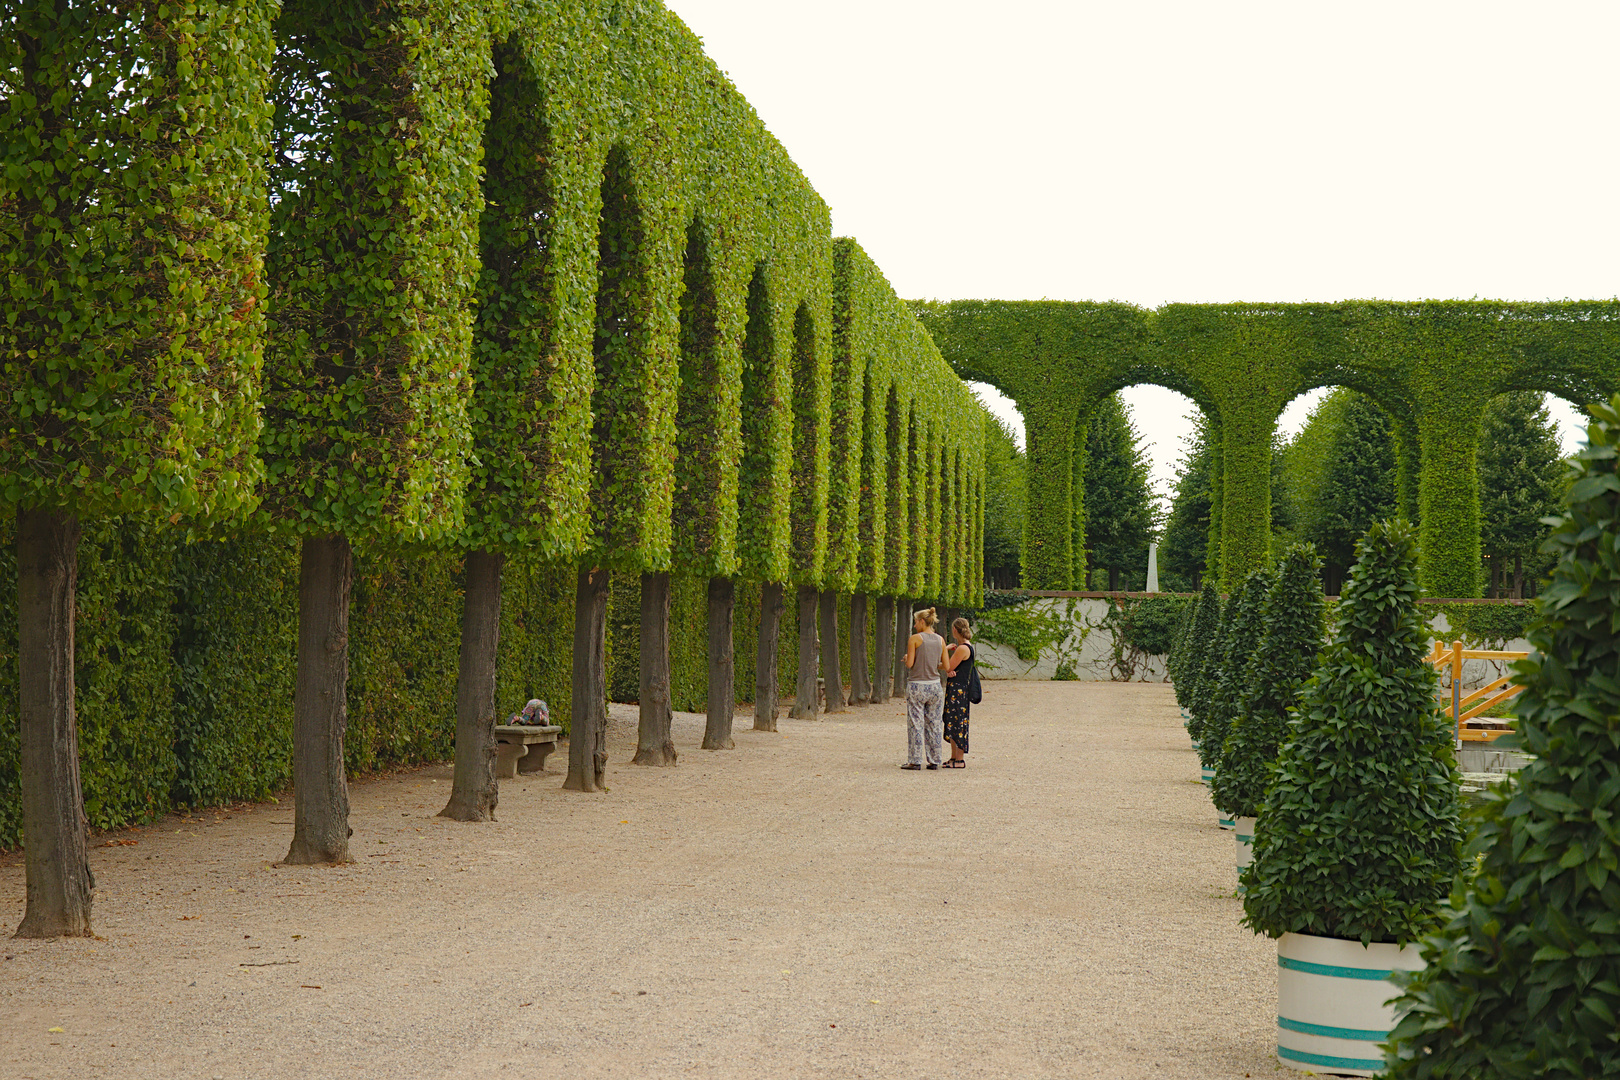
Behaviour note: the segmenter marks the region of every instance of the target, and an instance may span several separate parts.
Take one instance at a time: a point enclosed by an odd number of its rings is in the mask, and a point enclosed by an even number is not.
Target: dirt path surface
[[[1274,1055],[1274,945],[1240,928],[1231,834],[1220,832],[1167,687],[1157,685],[995,682],[975,715],[967,770],[905,773],[902,709],[893,703],[763,734],[739,727],[735,752],[701,752],[702,717],[676,715],[677,768],[634,768],[634,707],[614,707],[608,794],[588,796],[559,790],[567,749],[552,757],[550,774],[502,783],[498,823],[472,826],[434,817],[448,796],[450,770],[435,767],[355,785],[352,867],[274,868],[291,838],[290,802],[168,821],[111,837],[137,844],[95,848],[97,941],[0,942],[0,1076],[13,1078],[580,1077],[991,1077],[1208,1078],[1280,1075]],[[13,857],[0,872],[6,935],[23,913],[23,865]]]

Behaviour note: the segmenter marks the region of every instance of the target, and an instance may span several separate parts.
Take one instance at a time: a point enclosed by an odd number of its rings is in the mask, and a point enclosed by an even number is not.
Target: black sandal
[[[960,769],[965,768],[965,760],[961,759],[949,759],[945,762],[943,767],[951,769]]]
[[[921,764],[912,764],[908,763],[900,766],[901,769],[906,770],[917,771],[922,769]]]

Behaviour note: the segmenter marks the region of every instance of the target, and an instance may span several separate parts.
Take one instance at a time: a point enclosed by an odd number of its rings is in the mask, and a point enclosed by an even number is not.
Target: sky
[[[816,5],[748,0],[665,0],[692,28],[830,205],[835,233],[856,237],[905,298],[1120,300],[1151,307],[1167,302],[1611,298],[1620,294],[1620,202],[1613,195],[1620,145],[1611,135],[1620,71],[1611,54],[1620,31],[1620,2],[1368,0],[1355,4],[1052,0],[820,0]],[[1124,391],[1153,457],[1155,486],[1169,484],[1192,403],[1154,386]],[[1296,399],[1279,424],[1288,433],[1302,425],[1312,402]],[[1579,438],[1574,409],[1556,407],[1567,450]],[[1022,430],[1014,409],[990,398]]]

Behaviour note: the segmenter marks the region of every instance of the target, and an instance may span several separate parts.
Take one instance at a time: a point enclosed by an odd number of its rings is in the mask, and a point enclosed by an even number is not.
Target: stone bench
[[[537,726],[497,724],[494,729],[497,745],[495,772],[498,778],[513,778],[520,773],[539,773],[544,771],[546,758],[555,750],[562,728],[554,725]]]

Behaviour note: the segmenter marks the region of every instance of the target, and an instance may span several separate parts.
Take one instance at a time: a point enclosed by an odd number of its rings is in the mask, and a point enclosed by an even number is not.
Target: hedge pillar
[[[20,773],[26,865],[26,914],[15,936],[22,938],[93,937],[90,921],[94,880],[88,862],[87,826],[79,770],[74,689],[74,618],[79,522],[73,515],[47,510],[20,510],[17,515]]]
[[[440,816],[463,821],[492,821],[498,801],[498,783],[495,771],[496,677],[504,554],[486,551],[468,552],[464,565],[464,600],[456,706],[456,742],[452,793]]]
[[[734,747],[732,731],[736,697],[735,686],[733,624],[735,603],[735,585],[728,577],[713,577],[709,580],[707,601],[708,625],[708,647],[707,712],[705,732],[701,748],[709,750],[730,749]]]
[[[784,610],[784,588],[782,584],[766,582],[761,587],[761,603],[757,643],[755,691],[754,696],[754,730],[777,731],[778,667],[778,643],[781,617]]]
[[[792,719],[815,719],[818,711],[817,676],[817,611],[820,593],[814,587],[801,587],[798,591],[798,641],[796,695],[794,704],[789,714]]]
[[[850,633],[851,689],[850,704],[868,704],[873,698],[867,654],[867,640],[868,596],[864,593],[856,593],[850,599]]]
[[[896,607],[896,597],[880,596],[877,600],[874,631],[874,664],[875,676],[872,688],[871,701],[875,704],[886,703],[892,695],[893,648],[895,643],[894,622]]]
[[[843,693],[839,638],[838,595],[837,591],[827,591],[820,594],[820,644],[822,673],[825,692],[825,712],[832,713],[845,711],[846,704]]]
[[[294,696],[293,772],[295,793],[295,834],[284,862],[291,864],[349,863],[349,804],[344,755],[348,661],[348,630],[353,564],[350,540],[340,532],[305,537],[302,544],[297,665]]]
[[[571,723],[569,738],[569,768],[563,789],[590,792],[605,791],[606,744],[606,666],[605,659],[606,621],[609,592],[608,570],[581,566],[577,578],[573,637]]]
[[[641,574],[640,664],[638,749],[632,760],[633,764],[658,766],[675,765],[677,758],[672,739],[672,703],[669,628],[671,600],[670,574],[666,572],[650,572]]]
[[[1258,414],[1244,414],[1240,419],[1223,424],[1222,485],[1221,495],[1223,506],[1220,525],[1222,559],[1219,578],[1223,592],[1234,592],[1250,572],[1264,567],[1268,560],[1271,519],[1270,481],[1274,420],[1270,415],[1261,420]]]
[[[1073,442],[1076,431],[1073,409],[1067,405],[1038,402],[1025,410],[1027,470],[1027,507],[1021,567],[1024,586],[1033,589],[1067,589],[1072,586],[1074,513]]]
[[[1420,484],[1422,465],[1421,436],[1417,422],[1410,418],[1391,418],[1397,466],[1396,475],[1397,513],[1415,526],[1421,522],[1420,505],[1421,501]]]
[[[1425,414],[1419,424],[1422,459],[1419,487],[1421,586],[1426,596],[1468,598],[1480,596],[1481,543],[1477,451],[1482,408],[1469,414],[1464,403],[1443,415]]]

